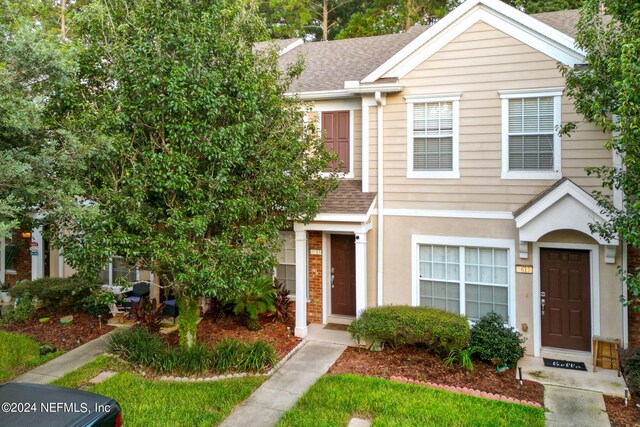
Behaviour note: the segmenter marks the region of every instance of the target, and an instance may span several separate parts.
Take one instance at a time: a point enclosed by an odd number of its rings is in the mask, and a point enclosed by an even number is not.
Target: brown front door
[[[332,314],[355,316],[356,312],[355,289],[355,239],[354,235],[342,235],[332,234],[331,239],[331,298]]]
[[[322,113],[322,129],[325,140],[327,151],[339,154],[340,164],[333,162],[328,165],[328,170],[343,172],[349,172],[350,158],[350,138],[349,111],[338,111],[334,112],[326,112]]]
[[[542,346],[587,351],[591,351],[590,274],[589,251],[556,249],[542,249],[540,251],[541,263],[541,304]]]

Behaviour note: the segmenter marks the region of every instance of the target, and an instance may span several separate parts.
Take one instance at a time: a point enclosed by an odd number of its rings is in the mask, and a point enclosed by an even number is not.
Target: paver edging
[[[471,396],[484,398],[529,406],[538,408],[542,408],[542,405],[536,402],[521,400],[497,394],[482,391],[470,388],[445,385],[422,381],[415,380],[404,377],[396,376],[391,376],[390,380],[395,382],[402,383],[412,384],[443,390],[459,393]]]
[[[307,341],[306,338],[299,343],[266,373],[249,373],[245,372],[229,374],[224,374],[208,377],[188,377],[162,376],[158,379],[159,381],[174,382],[205,382],[225,380],[233,378],[256,377],[270,377],[281,368],[283,364],[291,358]]]

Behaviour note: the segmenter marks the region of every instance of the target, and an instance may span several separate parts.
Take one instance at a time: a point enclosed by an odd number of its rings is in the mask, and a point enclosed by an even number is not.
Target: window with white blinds
[[[435,96],[406,96],[407,106],[407,178],[459,178],[459,165],[458,142],[459,137],[458,122],[460,94],[442,94]]]
[[[292,296],[295,295],[296,289],[296,280],[295,271],[296,267],[295,260],[295,233],[292,231],[281,231],[280,234],[281,249],[278,255],[278,259],[279,265],[276,267],[275,274],[276,279],[280,282],[284,281],[286,288],[290,291]]]
[[[561,140],[556,128],[560,125],[560,115],[562,88],[554,88],[519,91],[501,91],[503,114],[503,146],[502,179],[555,179],[561,177],[560,165],[561,161]]]
[[[524,171],[528,170],[543,171],[549,171],[554,170],[554,101],[552,97],[532,98],[509,99],[509,170],[517,170]]]
[[[453,102],[433,102],[432,103],[418,104],[414,105],[413,130],[414,147],[413,156],[413,169],[419,171],[451,171],[453,167]]]

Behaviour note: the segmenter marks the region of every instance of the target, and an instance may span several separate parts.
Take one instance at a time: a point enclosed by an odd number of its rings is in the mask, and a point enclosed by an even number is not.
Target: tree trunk
[[[61,12],[60,18],[61,30],[61,35],[63,40],[67,39],[66,38],[67,33],[66,24],[66,4],[67,0],[61,0],[61,6],[60,4]]]
[[[412,20],[411,16],[413,12],[413,0],[407,0],[406,3],[406,10],[405,31],[409,31],[412,25]]]
[[[323,9],[322,30],[323,34],[322,37],[322,41],[327,41],[328,39],[329,17],[329,0],[323,0]]]
[[[189,348],[196,344],[198,312],[198,303],[197,299],[190,298],[183,295],[177,297],[177,301],[179,312],[179,337],[180,345],[184,348]]]

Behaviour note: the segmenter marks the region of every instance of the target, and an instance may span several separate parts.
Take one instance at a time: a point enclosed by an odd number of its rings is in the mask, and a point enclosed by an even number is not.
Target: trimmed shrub
[[[469,339],[469,326],[465,317],[454,313],[428,307],[402,306],[383,306],[368,309],[363,312],[359,318],[352,322],[348,330],[356,341],[364,340],[377,340],[385,342],[395,348],[406,345],[422,344],[439,354],[447,355],[453,349],[459,349],[467,346]]]
[[[491,312],[482,317],[471,329],[471,339],[470,346],[476,348],[476,353],[479,359],[490,362],[499,366],[506,365],[510,367],[516,366],[518,360],[524,356],[525,348],[521,344],[525,341],[521,333],[510,327],[505,325],[505,322],[501,315]]]
[[[36,315],[36,303],[30,295],[29,292],[24,292],[18,301],[16,307],[6,315],[0,317],[0,324],[17,323],[25,322],[30,320]]]
[[[629,389],[633,396],[640,397],[640,347],[630,348],[620,351],[620,362],[623,375]]]
[[[68,278],[43,278],[32,281],[24,281],[16,285],[10,289],[10,294],[14,297],[22,297],[26,293],[44,303],[48,305],[56,306],[69,307],[76,306],[80,307],[83,300],[91,295],[99,285],[97,282],[88,281],[77,276],[73,276]]]

